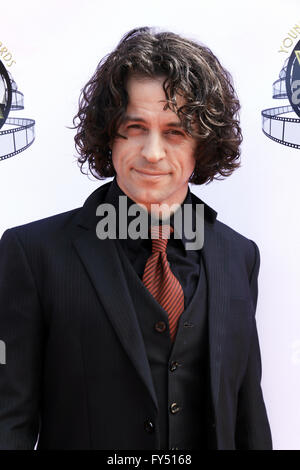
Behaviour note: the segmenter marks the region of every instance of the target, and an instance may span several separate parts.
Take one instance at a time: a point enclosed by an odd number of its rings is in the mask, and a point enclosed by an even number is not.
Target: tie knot
[[[155,226],[154,224],[151,228],[152,250],[152,252],[165,252],[170,234],[171,233],[173,232],[173,227],[169,225],[161,225]]]

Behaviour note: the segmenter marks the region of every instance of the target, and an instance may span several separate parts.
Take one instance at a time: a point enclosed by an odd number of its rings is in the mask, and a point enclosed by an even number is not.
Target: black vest
[[[200,255],[200,274],[197,287],[190,303],[180,317],[176,337],[173,345],[170,339],[167,314],[143,284],[119,244],[117,244],[125,276],[141,330],[150,367],[159,407],[159,413],[157,418],[158,430],[158,449],[164,450],[175,449],[207,449],[207,409],[208,379],[208,333],[207,310],[207,284],[204,264]]]

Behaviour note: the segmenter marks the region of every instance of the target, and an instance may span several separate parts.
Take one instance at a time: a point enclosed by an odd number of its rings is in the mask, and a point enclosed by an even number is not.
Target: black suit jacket
[[[0,449],[33,449],[39,433],[38,449],[155,449],[157,445],[157,401],[141,332],[121,268],[114,240],[99,240],[96,236],[96,208],[104,199],[109,182],[92,193],[83,207],[4,231],[0,244],[0,339],[6,342],[6,364],[0,365]],[[261,362],[255,317],[257,297],[257,280],[260,260],[257,245],[212,217],[214,212],[205,204],[205,239],[202,253],[208,280],[209,358],[211,407],[207,425],[208,446],[212,449],[272,449],[271,435],[261,388]],[[192,195],[194,202],[202,203],[196,196]]]

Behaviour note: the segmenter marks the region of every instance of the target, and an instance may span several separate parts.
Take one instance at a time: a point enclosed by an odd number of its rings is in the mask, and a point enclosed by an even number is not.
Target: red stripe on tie
[[[173,227],[167,225],[151,226],[152,246],[152,253],[147,260],[144,271],[142,280],[145,286],[168,315],[171,340],[174,341],[176,334],[179,318],[184,310],[184,296],[181,284],[172,272],[167,260],[166,251],[169,234],[173,232]]]

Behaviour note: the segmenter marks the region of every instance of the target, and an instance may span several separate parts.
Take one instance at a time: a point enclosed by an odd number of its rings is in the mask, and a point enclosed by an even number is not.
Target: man
[[[113,52],[101,62],[82,94],[75,140],[81,165],[87,162],[92,173],[99,178],[114,176],[114,180],[96,189],[81,208],[8,230],[3,234],[0,246],[0,326],[7,353],[6,364],[1,366],[0,389],[0,447],[4,449],[33,449],[39,434],[37,449],[272,449],[272,440],[261,388],[261,362],[255,317],[260,256],[257,245],[217,220],[216,212],[190,192],[188,183],[201,184],[232,173],[239,165],[240,128],[236,115],[240,107],[228,73],[209,49],[172,33],[158,33],[149,28],[139,28],[128,33]],[[146,237],[127,236],[138,205],[152,227],[146,230]],[[204,207],[204,243],[200,248],[188,249],[188,230],[201,231],[196,207]],[[114,208],[116,219],[104,218]],[[178,237],[178,219],[184,229]],[[124,236],[124,215],[129,230]],[[124,197],[126,206],[119,203]]]

